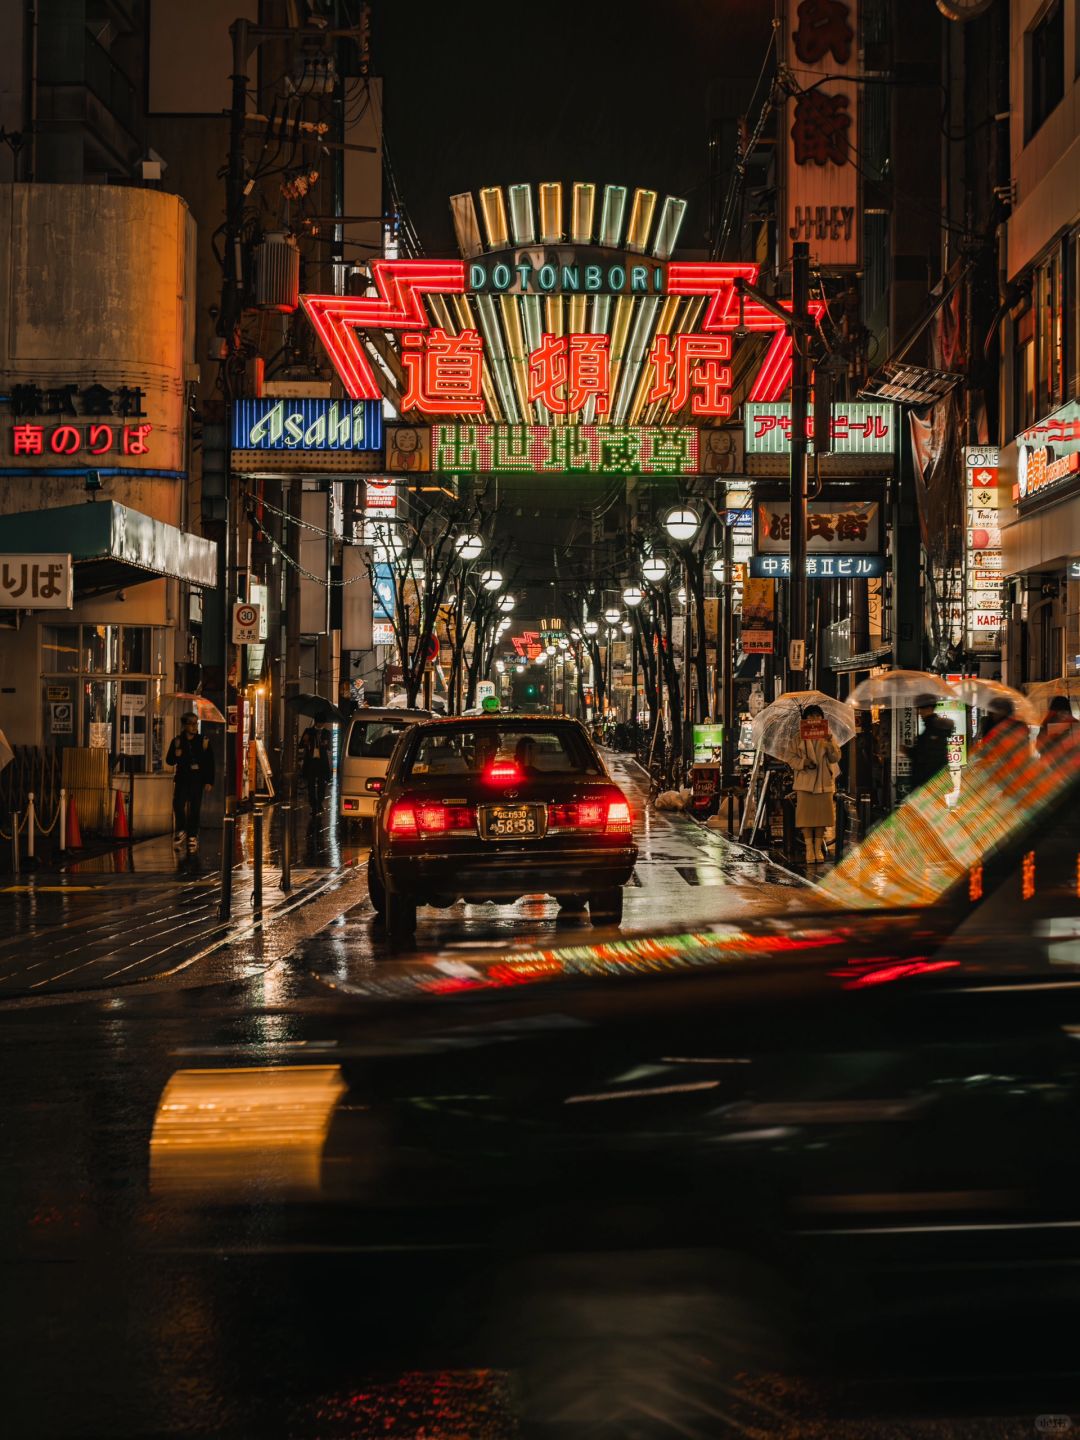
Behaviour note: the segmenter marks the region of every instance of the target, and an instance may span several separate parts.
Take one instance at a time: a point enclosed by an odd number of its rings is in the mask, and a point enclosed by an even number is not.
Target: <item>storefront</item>
[[[1022,433],[1000,452],[999,488],[1001,517],[1003,630],[1002,667],[1005,680],[1015,686],[1080,673],[1080,403],[1073,401]]]

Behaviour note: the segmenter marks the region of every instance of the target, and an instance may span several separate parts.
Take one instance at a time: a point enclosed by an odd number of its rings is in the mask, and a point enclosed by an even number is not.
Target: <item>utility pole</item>
[[[805,689],[807,621],[806,533],[807,527],[806,470],[810,332],[808,322],[809,284],[809,242],[799,241],[792,246],[792,332],[793,338],[789,491],[790,525],[790,556],[788,588],[788,633],[789,645],[786,688],[791,691]]]

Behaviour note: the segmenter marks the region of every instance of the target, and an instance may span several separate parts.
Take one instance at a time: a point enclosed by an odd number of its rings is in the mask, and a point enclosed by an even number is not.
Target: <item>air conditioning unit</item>
[[[266,235],[262,241],[254,247],[252,258],[253,263],[254,303],[257,308],[286,313],[294,312],[299,306],[299,286],[300,254],[296,239],[288,232],[274,232]]]

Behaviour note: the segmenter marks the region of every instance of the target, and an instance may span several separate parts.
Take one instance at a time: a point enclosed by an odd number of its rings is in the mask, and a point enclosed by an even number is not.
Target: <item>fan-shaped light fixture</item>
[[[701,518],[695,510],[687,506],[678,506],[669,511],[664,520],[665,528],[672,539],[678,542],[689,542],[696,536],[701,524]]]

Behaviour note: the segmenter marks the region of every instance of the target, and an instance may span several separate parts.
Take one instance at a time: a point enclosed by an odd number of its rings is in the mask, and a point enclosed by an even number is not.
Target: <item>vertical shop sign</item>
[[[999,452],[995,447],[966,447],[965,454],[965,610],[966,647],[972,652],[1000,651],[1004,597],[1002,541],[1000,526]]]
[[[812,260],[823,269],[855,267],[860,263],[861,216],[858,168],[858,100],[859,0],[788,0],[785,28],[785,59],[796,90],[786,101],[784,118],[786,184],[784,222],[781,226],[785,264],[795,241],[809,242]]]
[[[775,580],[768,578],[757,578],[751,577],[746,579],[743,590],[741,645],[744,654],[772,654],[774,649],[775,603]]]

